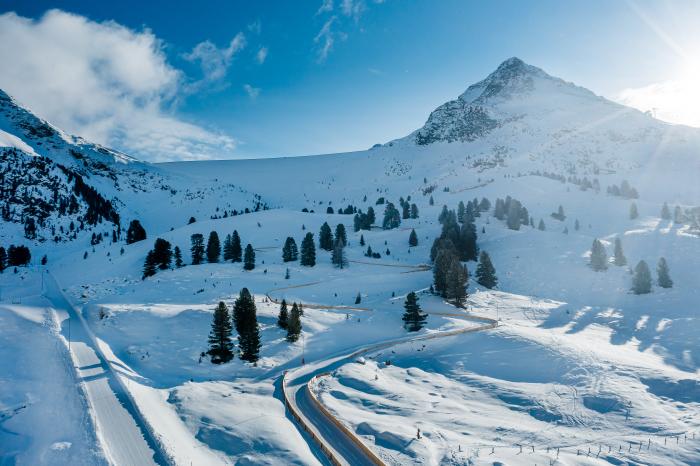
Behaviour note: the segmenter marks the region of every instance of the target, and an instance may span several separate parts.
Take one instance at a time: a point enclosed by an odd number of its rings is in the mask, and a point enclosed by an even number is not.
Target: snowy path
[[[496,320],[484,317],[469,316],[464,314],[435,312],[430,314],[463,319],[484,324],[474,327],[466,327],[449,331],[425,334],[414,337],[406,337],[369,345],[351,352],[306,365],[285,373],[282,379],[283,396],[293,415],[320,445],[322,450],[328,454],[334,464],[361,465],[380,465],[385,463],[365,445],[360,438],[348,429],[323,406],[314,394],[311,387],[316,379],[364,354],[388,348],[400,343],[422,341],[495,328],[499,324]]]
[[[97,429],[97,435],[101,442],[106,455],[112,464],[122,466],[130,465],[137,466],[146,465],[167,464],[156,452],[157,448],[149,435],[129,397],[96,344],[94,338],[90,333],[84,320],[61,292],[60,287],[51,274],[47,273],[45,277],[47,288],[46,296],[57,309],[65,310],[70,317],[64,322],[63,335],[69,339],[71,354],[78,376],[81,380],[88,399]]]

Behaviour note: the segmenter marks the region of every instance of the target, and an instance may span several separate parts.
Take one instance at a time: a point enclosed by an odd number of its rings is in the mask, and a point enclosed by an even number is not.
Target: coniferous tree
[[[17,246],[13,245],[10,245],[7,252],[7,262],[8,266],[23,266],[29,264],[31,260],[31,254],[30,249],[26,246],[21,245]],[[86,251],[84,258],[88,257]]]
[[[651,275],[648,265],[645,261],[641,260],[634,269],[633,284],[632,291],[636,294],[646,294],[651,292],[651,286],[652,282]]]
[[[253,248],[251,244],[248,244],[245,249],[244,254],[243,263],[244,261],[244,269],[249,271],[255,269],[255,253]]]
[[[386,204],[382,226],[384,230],[397,228],[401,222],[401,217],[399,212],[396,208],[393,203],[390,202]]]
[[[601,242],[597,239],[594,239],[591,250],[590,257],[590,264],[591,268],[595,271],[603,271],[607,269],[608,262],[606,253],[605,248]]]
[[[578,218],[577,220],[576,218],[574,227],[576,231],[579,231],[580,227],[580,224]]]
[[[153,259],[155,263],[159,269],[164,270],[170,267],[172,258],[171,244],[167,241],[161,238],[157,238],[155,241],[153,251]]]
[[[341,223],[336,226],[335,235],[335,241],[342,240],[343,244],[346,245],[348,244],[347,239],[346,230],[344,224]]]
[[[418,331],[424,326],[427,319],[427,315],[423,313],[419,304],[418,303],[418,295],[414,292],[408,292],[404,305],[405,311],[402,318],[405,327],[407,331],[412,332]]]
[[[175,264],[176,268],[180,268],[184,265],[180,248],[176,245],[174,249],[174,254]]]
[[[432,206],[434,205],[434,200],[432,194],[429,199],[429,205]]]
[[[481,285],[487,288],[492,289],[497,286],[498,280],[496,276],[496,271],[488,253],[484,251],[481,251],[479,259],[479,263],[475,274],[477,278],[477,282]]]
[[[478,257],[477,235],[474,223],[465,218],[465,222],[461,227],[458,241],[459,245],[458,250],[460,254],[460,260],[467,261],[476,261]]]
[[[360,246],[365,246],[366,243],[365,242],[364,236],[361,233],[360,242]]]
[[[355,304],[360,304],[361,302],[361,295],[358,291],[358,293],[355,299]]]
[[[338,268],[342,269],[348,266],[348,262],[344,250],[345,246],[341,239],[337,239],[333,248],[331,260],[333,265]]]
[[[222,249],[223,253],[223,260],[226,262],[232,260],[233,256],[233,247],[232,238],[231,234],[227,234],[224,240]]]
[[[665,201],[664,203],[661,212],[661,218],[665,220],[670,220],[671,218],[671,212],[669,207],[667,203]]]
[[[289,315],[286,300],[283,299],[280,306],[280,310],[278,316],[277,324],[279,328],[286,329],[288,325]]]
[[[636,203],[634,202],[632,202],[630,206],[629,217],[629,218],[633,220],[638,218],[639,215]]]
[[[458,260],[453,260],[450,265],[447,274],[447,284],[446,297],[452,300],[455,306],[462,308],[466,300],[467,296],[466,288],[468,280],[468,271],[465,265],[461,264]]]
[[[367,210],[367,216],[366,220],[367,224],[367,228],[365,229],[370,229],[371,225],[375,223],[376,219],[376,215],[374,210],[372,206],[369,206]]]
[[[412,230],[409,236],[409,246],[414,247],[418,245],[418,238],[414,228]]]
[[[506,223],[509,229],[514,230],[519,230],[520,228],[522,218],[521,214],[522,206],[520,202],[515,199],[511,199],[508,208],[507,212]]]
[[[218,235],[217,231],[211,231],[209,237],[207,244],[206,251],[207,259],[209,263],[215,263],[219,262],[221,251],[220,241]]]
[[[457,221],[461,223],[462,222],[464,221],[464,216],[466,211],[464,202],[460,201],[458,205],[457,212]]]
[[[674,223],[679,224],[681,224],[685,221],[684,216],[681,207],[677,205],[674,210]]]
[[[657,267],[657,283],[660,287],[665,288],[673,288],[673,282],[670,277],[668,264],[665,258],[661,257],[658,262]]]
[[[409,219],[410,217],[410,206],[408,202],[404,202],[402,205],[402,219]]]
[[[295,240],[291,237],[287,237],[287,238],[283,247],[282,253],[283,261],[285,262],[296,261],[298,258],[298,251],[297,246]]]
[[[419,211],[417,205],[414,203],[412,203],[411,206],[411,210],[410,217],[411,219],[415,219],[419,218]]]
[[[627,265],[627,260],[624,254],[621,241],[619,237],[616,237],[614,246],[614,250],[613,263],[617,266],[622,266]]]
[[[138,220],[132,220],[129,226],[127,231],[126,244],[130,244],[146,239],[146,232]]]
[[[233,344],[231,339],[232,331],[231,320],[228,309],[224,302],[219,303],[213,314],[213,319],[208,341],[209,345],[208,353],[211,357],[212,363],[217,364],[225,363],[229,361],[233,358]]]
[[[240,293],[234,304],[234,313],[233,317],[234,325],[238,334],[239,348],[241,352],[240,359],[250,362],[254,362],[258,360],[261,345],[255,305],[254,299],[247,288],[243,288]]]
[[[308,232],[302,241],[301,248],[301,265],[311,267],[315,266],[316,262],[316,253],[315,246],[312,233]]]
[[[242,255],[243,249],[242,251],[241,239],[236,229],[232,234],[231,241],[231,261],[235,263],[236,262],[242,262]]]
[[[538,226],[538,230],[543,231],[545,231],[545,224],[543,220],[544,219],[540,219]]]
[[[447,248],[440,248],[437,252],[434,263],[433,273],[434,277],[434,290],[444,297],[447,297],[448,285],[448,278],[453,262],[459,262],[455,252],[451,249]]]
[[[4,271],[7,266],[7,253],[4,247],[0,247],[0,274]]]
[[[202,263],[204,256],[204,250],[205,252],[204,243],[204,239],[202,234],[198,233],[191,235],[191,247],[192,265],[198,265]]]
[[[320,229],[319,236],[319,247],[324,250],[331,251],[333,248],[333,237],[331,229],[327,222],[324,222]]]
[[[287,330],[287,335],[286,339],[290,342],[296,342],[301,334],[302,328],[301,315],[299,307],[296,302],[293,303],[289,318]]]
[[[146,256],[143,268],[143,272],[142,279],[152,276],[156,274],[156,262],[154,256],[154,252],[151,250],[149,250]]]

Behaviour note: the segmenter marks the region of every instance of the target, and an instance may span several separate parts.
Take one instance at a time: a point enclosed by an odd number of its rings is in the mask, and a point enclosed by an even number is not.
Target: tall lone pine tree
[[[239,348],[241,352],[240,359],[250,362],[256,362],[259,358],[259,352],[261,345],[255,305],[254,299],[247,288],[243,288],[240,293],[234,304],[233,321],[238,334]]]
[[[202,263],[204,256],[204,250],[205,252],[204,243],[204,239],[202,234],[198,233],[191,235],[191,247],[192,265],[198,265]]]
[[[607,269],[607,255],[605,249],[603,245],[598,239],[594,239],[591,250],[590,257],[590,264],[591,268],[595,271],[603,271]]]
[[[402,319],[404,322],[404,326],[408,332],[412,332],[419,331],[424,326],[427,319],[427,315],[423,313],[419,304],[418,303],[418,297],[414,291],[407,294],[404,305],[405,311]]]
[[[228,309],[224,302],[220,302],[214,312],[212,325],[208,341],[209,345],[208,353],[211,357],[212,363],[219,364],[229,362],[233,357],[233,344],[231,338],[232,331],[231,320]]]
[[[487,252],[482,251],[480,255],[479,262],[475,275],[479,284],[487,288],[492,289],[497,286],[498,280],[496,276],[496,271]]]
[[[206,250],[207,260],[210,263],[215,263],[219,262],[219,258],[221,254],[221,249],[220,242],[217,231],[211,231],[209,237]]]
[[[292,305],[287,328],[287,335],[286,339],[290,342],[296,342],[301,334],[302,328],[301,318],[301,314],[300,309],[296,302]]]
[[[307,233],[302,241],[301,248],[301,265],[311,267],[315,266],[316,262],[316,255],[315,246],[312,233],[308,232]]]
[[[243,261],[244,265],[243,269],[249,271],[255,269],[255,253],[253,248],[251,244],[248,244],[245,249]]]

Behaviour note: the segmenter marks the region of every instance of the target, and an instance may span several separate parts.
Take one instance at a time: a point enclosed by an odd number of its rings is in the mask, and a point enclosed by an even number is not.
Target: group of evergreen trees
[[[612,185],[607,188],[607,193],[610,195],[622,197],[628,199],[637,199],[639,196],[637,190],[633,187],[630,184],[627,180],[623,180],[619,187],[616,185]]]
[[[173,256],[173,253],[170,242],[167,241],[161,238],[156,238],[153,249],[147,253],[143,269],[143,279],[155,275],[158,269],[163,270],[170,268]],[[182,264],[181,254],[179,248],[175,247],[175,252],[176,266],[181,268]]]
[[[410,203],[411,197],[409,195],[405,201],[402,196],[399,200],[399,204],[402,209],[402,219],[417,219],[419,216],[418,206],[414,203]]]
[[[228,234],[224,240],[223,247],[223,257],[224,261],[237,262],[242,262],[242,249],[241,240],[237,230],[234,230],[232,234]]]
[[[348,263],[344,249],[347,243],[347,235],[345,227],[342,223],[337,225],[334,236],[328,223],[324,222],[320,229],[319,238],[319,248],[332,252],[331,259],[332,264],[341,269],[347,267]],[[309,258],[313,257],[313,264],[308,264],[312,266],[315,265],[315,250],[311,249],[313,245],[313,238],[307,234],[309,246],[307,250]],[[302,260],[304,256],[304,246],[302,243]],[[303,263],[301,265],[307,265]]]
[[[464,219],[471,219],[470,221],[477,217],[480,217],[481,213],[490,210],[491,205],[490,201],[484,197],[480,202],[475,198],[465,205],[463,201],[459,202],[457,210],[457,221],[461,223],[466,221]]]
[[[521,225],[534,225],[534,221],[530,217],[528,210],[517,200],[508,195],[505,200],[499,198],[496,201],[493,216],[500,220],[505,220],[508,228],[512,230],[519,230]],[[545,227],[541,221],[542,229]]]
[[[130,244],[146,239],[146,232],[142,225],[140,224],[139,220],[132,220],[127,230],[126,244]]]
[[[208,353],[211,357],[212,363],[219,364],[229,362],[233,357],[232,327],[238,334],[238,345],[241,359],[250,362],[256,362],[259,358],[261,343],[255,303],[252,296],[247,288],[243,288],[234,303],[232,318],[229,313],[228,308],[224,302],[220,302],[214,312],[210,335],[208,340],[209,344]]]
[[[20,246],[10,245],[7,250],[3,247],[0,246],[0,273],[4,271],[9,266],[11,267],[28,265],[31,260],[31,254],[30,250],[27,246],[19,245]],[[44,263],[43,259],[41,263]]]
[[[643,260],[640,260],[633,270],[633,278],[632,291],[636,294],[646,294],[651,292],[652,282],[651,272],[647,263]],[[606,250],[604,246],[600,240],[594,238],[590,253],[590,265],[593,270],[598,271],[603,271],[607,269],[609,263]],[[657,285],[663,288],[671,288],[673,284],[666,259],[662,256],[657,263]],[[620,238],[615,238],[613,258],[613,264],[617,266],[623,266],[627,265],[627,260],[624,254]]]
[[[372,225],[375,223],[376,219],[374,208],[370,206],[367,210],[367,213],[363,213],[360,210],[354,217],[354,231],[357,232],[361,230],[370,230]]]
[[[401,223],[401,215],[392,202],[388,202],[385,207],[384,216],[382,224],[382,228],[386,230],[391,229],[398,228]]]
[[[441,235],[434,240],[431,250],[430,257],[432,261],[436,260],[438,249],[453,249],[460,261],[475,261],[478,257],[477,234],[473,216],[463,215],[463,224],[459,225],[455,211],[449,210],[444,205],[438,219],[442,226]]]
[[[277,325],[288,332],[286,338],[288,342],[296,342],[301,334],[302,328],[301,317],[303,314],[303,309],[301,303],[297,304],[295,301],[292,305],[291,312],[288,309],[286,301],[283,299],[280,306],[280,312],[279,310]]]

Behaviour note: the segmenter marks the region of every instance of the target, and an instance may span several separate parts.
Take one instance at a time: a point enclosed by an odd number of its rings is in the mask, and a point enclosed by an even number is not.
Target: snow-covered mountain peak
[[[485,79],[469,87],[459,98],[467,103],[483,102],[487,99],[497,97],[508,98],[515,94],[530,92],[534,90],[535,86],[535,80],[541,79],[548,80],[557,80],[539,68],[527,64],[515,56],[506,60],[493,72]]]

